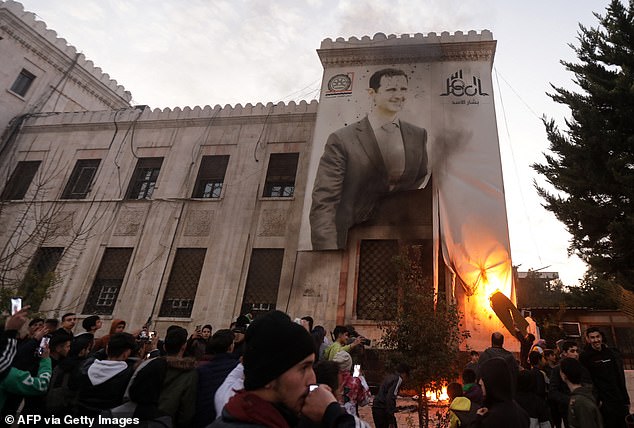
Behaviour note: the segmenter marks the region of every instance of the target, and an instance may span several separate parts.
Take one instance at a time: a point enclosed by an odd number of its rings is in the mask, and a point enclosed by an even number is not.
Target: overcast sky
[[[585,271],[584,263],[567,255],[569,236],[553,215],[542,208],[533,186],[536,176],[529,164],[543,160],[542,154],[548,147],[541,115],[555,118],[562,125],[569,112],[546,96],[551,84],[573,88],[572,76],[558,61],[576,59],[568,44],[576,42],[579,23],[594,27],[598,23],[592,12],[604,13],[609,0],[535,0],[528,2],[501,0],[338,0],[153,0],[22,0],[24,6],[133,94],[133,104],[146,104],[152,107],[175,107],[296,101],[317,99],[323,69],[315,52],[324,38],[373,36],[377,32],[392,34],[491,30],[498,43],[494,63],[493,80],[508,211],[513,263],[522,270],[543,268],[547,271],[558,271],[566,285],[576,284]]]

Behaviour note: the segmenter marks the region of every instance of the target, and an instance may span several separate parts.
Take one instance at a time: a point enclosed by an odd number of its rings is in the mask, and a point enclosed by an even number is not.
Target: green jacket
[[[592,393],[592,387],[582,386],[576,389],[571,393],[568,411],[568,420],[570,428],[603,428],[602,417]]]
[[[352,347],[351,345],[342,345],[337,341],[335,341],[329,346],[325,349],[323,359],[326,360],[333,360],[335,356],[338,352],[343,351],[350,352]]]
[[[40,360],[38,373],[35,378],[27,371],[18,370],[14,367],[11,368],[8,374],[0,384],[0,408],[3,408],[8,393],[26,396],[32,396],[43,395],[47,392],[52,371],[52,364],[50,358],[44,358]]]

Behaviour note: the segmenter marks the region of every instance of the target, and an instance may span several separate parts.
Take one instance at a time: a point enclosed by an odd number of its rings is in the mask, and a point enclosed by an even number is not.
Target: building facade
[[[0,134],[7,138],[11,131],[7,126],[15,118],[15,126],[19,127],[19,121],[22,115],[57,112],[115,109],[130,107],[131,94],[85,57],[52,30],[47,29],[44,22],[36,20],[33,13],[25,11],[20,3],[9,0],[0,2],[0,56],[2,63],[0,70],[0,87],[4,88],[0,94]],[[0,148],[4,148],[4,142]]]
[[[396,273],[392,259],[405,247],[417,247],[431,293],[457,303],[465,316],[465,328],[471,331],[471,347],[486,347],[491,330],[502,328],[486,299],[499,289],[513,299],[511,264],[491,78],[495,41],[487,30],[482,32],[403,35],[324,40],[318,52],[325,70],[319,102],[151,110],[143,106],[123,108],[120,103],[83,104],[80,112],[68,107],[66,113],[30,115],[25,120],[0,159],[0,175],[8,178],[0,196],[1,283],[4,289],[15,289],[28,300],[41,302],[40,311],[57,316],[65,312],[125,319],[136,328],[150,319],[159,333],[174,323],[188,327],[208,323],[223,329],[241,313],[281,309],[293,317],[310,316],[330,330],[337,324],[352,324],[368,338],[380,338],[378,323],[390,319],[397,309]],[[339,128],[363,122],[373,103],[367,98],[370,76],[386,69],[395,69],[403,78],[408,101],[398,120],[425,137],[417,148],[422,173],[414,188],[383,192],[372,204],[372,215],[350,227],[343,248],[311,249],[311,207],[327,138]],[[13,84],[10,74],[20,74],[22,57],[17,56],[10,72],[3,75],[5,85]],[[62,102],[41,107],[58,110]],[[340,164],[348,168],[355,159],[348,159]],[[5,2],[4,9],[15,8],[14,2]],[[407,157],[407,136],[401,131]],[[102,89],[101,81],[90,83]]]

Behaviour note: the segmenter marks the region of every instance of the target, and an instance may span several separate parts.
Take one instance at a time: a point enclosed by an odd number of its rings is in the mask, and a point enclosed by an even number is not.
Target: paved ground
[[[403,397],[399,397],[397,400],[397,407],[401,409],[396,415],[398,428],[418,428],[418,416],[416,408],[416,401],[411,398]],[[359,408],[360,417],[374,428],[371,412],[371,405]],[[443,415],[446,411],[446,407],[438,408],[431,407],[429,413],[431,418],[435,423],[436,417],[436,412],[441,411]],[[430,427],[436,427],[430,423]]]
[[[403,410],[400,411],[396,414],[398,427],[401,428],[418,428],[418,417],[417,412],[414,406],[416,406],[416,401],[411,398],[403,397],[399,397],[397,400],[397,406]],[[625,370],[627,386],[630,397],[634,398],[634,370]],[[371,405],[359,408],[360,417],[374,428],[371,412]],[[441,410],[444,414],[446,407],[437,409],[432,407],[430,410],[430,418],[435,422],[436,419],[435,414],[437,410]],[[430,423],[431,428],[436,428],[436,426]],[[408,410],[411,406],[412,410]]]

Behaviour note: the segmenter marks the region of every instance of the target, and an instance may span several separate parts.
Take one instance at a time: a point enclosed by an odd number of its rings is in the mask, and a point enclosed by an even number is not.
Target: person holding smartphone
[[[288,315],[280,311],[272,311],[255,319],[248,328],[245,335],[245,352],[243,357],[244,375],[244,389],[237,392],[222,409],[221,416],[209,426],[213,428],[241,428],[247,426],[288,427],[298,427],[300,414],[316,423],[333,428],[353,427],[358,426],[354,418],[343,411],[329,387],[323,384],[315,387],[316,379],[313,364],[315,359],[313,340],[304,327],[292,321]]]
[[[360,372],[360,365],[355,365],[356,370],[352,374],[352,357],[345,351],[339,351],[332,360],[339,365],[340,374],[342,378],[341,382],[342,386],[342,404],[346,412],[354,416],[358,416],[358,406],[366,406],[369,402],[371,397],[371,393],[367,383]]]
[[[28,314],[29,306],[27,306],[22,308],[7,319],[5,323],[5,328],[0,337],[0,378],[9,370],[16,355],[17,347],[17,338],[18,332],[25,322]]]
[[[41,353],[37,375],[33,376],[27,371],[20,370],[14,367],[10,369],[6,377],[0,383],[0,408],[4,407],[4,403],[9,393],[24,396],[43,396],[47,392],[52,371],[52,364],[50,359],[48,346],[45,345],[44,349]]]

